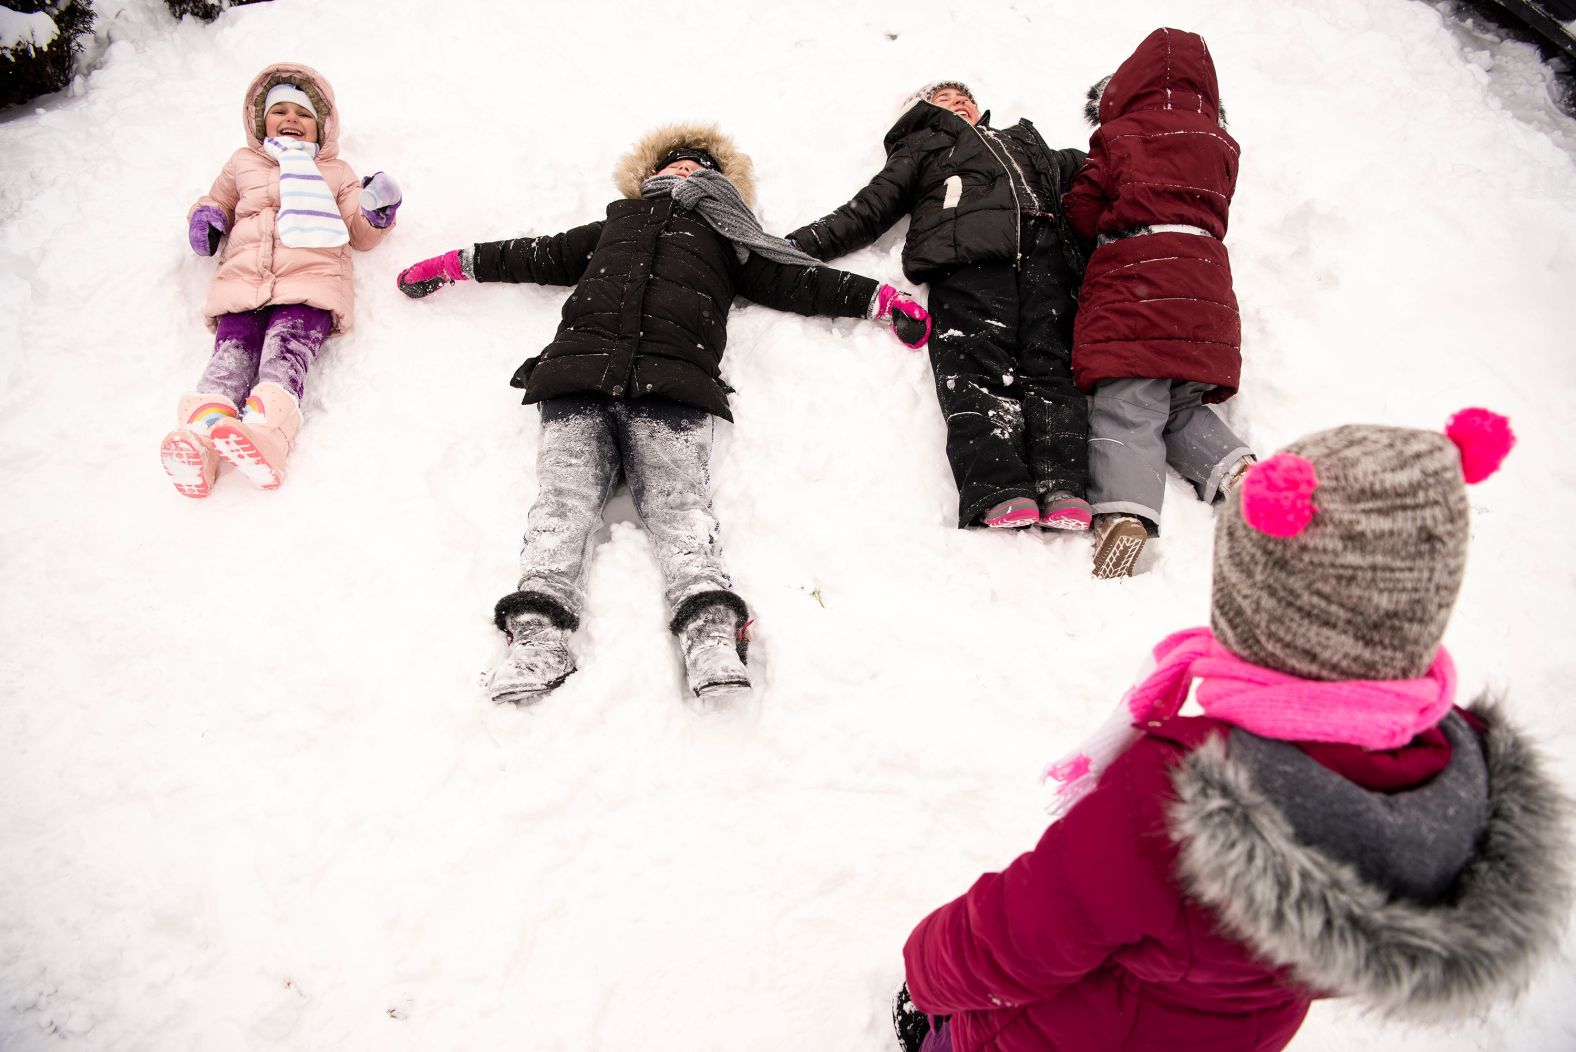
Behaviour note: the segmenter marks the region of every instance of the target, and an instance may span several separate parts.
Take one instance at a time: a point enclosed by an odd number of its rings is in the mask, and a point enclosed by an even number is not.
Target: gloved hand
[[[442,255],[421,261],[401,271],[397,277],[397,285],[404,294],[412,298],[424,297],[441,288],[459,281],[468,280],[461,261],[459,250],[452,250]]]
[[[930,1017],[920,1012],[911,999],[905,982],[899,989],[894,999],[892,1013],[894,1027],[904,1052],[918,1052],[931,1031],[944,1025],[949,1017],[941,1016]]]
[[[391,225],[402,200],[402,193],[393,179],[383,172],[379,171],[361,180],[360,206],[368,223],[381,230]]]
[[[886,322],[900,341],[908,347],[917,349],[926,343],[931,333],[932,325],[929,314],[912,296],[884,283],[876,293],[874,320]]]
[[[214,205],[201,205],[194,210],[189,219],[189,242],[194,252],[203,256],[211,256],[216,252],[219,242],[226,231],[226,221],[223,211]]]

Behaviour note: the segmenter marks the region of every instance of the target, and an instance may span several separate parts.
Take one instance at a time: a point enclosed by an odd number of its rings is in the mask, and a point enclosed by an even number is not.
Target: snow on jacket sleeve
[[[600,238],[605,221],[597,221],[558,234],[512,239],[475,245],[473,251],[473,267],[476,280],[484,282],[534,283],[548,285],[575,285],[583,275]]]
[[[1111,198],[1106,182],[1107,178],[1106,151],[1102,130],[1097,130],[1091,138],[1090,151],[1062,201],[1065,216],[1079,238],[1086,243],[1094,240],[1100,217],[1107,208]]]
[[[224,213],[227,233],[234,230],[235,222],[235,211],[240,195],[236,180],[235,158],[233,155],[226,163],[210,188],[209,193],[199,198],[188,211],[188,223],[192,214],[202,205],[211,205],[217,207]]]
[[[835,258],[871,244],[913,209],[919,168],[918,160],[906,139],[895,146],[882,170],[848,202],[828,215],[786,235],[807,254],[823,260]]]
[[[777,263],[752,252],[738,269],[737,291],[747,298],[762,305],[807,316],[865,317],[879,286],[875,280],[831,267]]]
[[[1041,1000],[1111,961],[1122,949],[1173,927],[1182,904],[1169,875],[1170,849],[1158,803],[1171,795],[1163,747],[1143,738],[1108,769],[1097,788],[1044,833],[1038,845],[1001,872],[983,875],[966,894],[930,914],[915,928],[904,948],[908,987],[916,1005],[926,1013],[941,1014],[1009,1007]]]

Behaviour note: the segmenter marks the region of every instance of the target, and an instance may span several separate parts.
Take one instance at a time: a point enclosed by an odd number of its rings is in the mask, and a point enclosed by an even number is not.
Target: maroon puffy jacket
[[[1214,385],[1205,401],[1222,401],[1237,391],[1240,375],[1240,321],[1223,237],[1238,170],[1239,146],[1221,125],[1215,69],[1203,39],[1193,33],[1161,28],[1150,35],[1106,83],[1098,98],[1098,122],[1085,163],[1062,202],[1067,220],[1086,243],[1101,235],[1115,236],[1093,251],[1082,285],[1074,336],[1073,367],[1076,384],[1087,393],[1101,380],[1131,378],[1195,381]],[[1207,231],[1208,235],[1164,231],[1129,237],[1135,230],[1178,225]]]
[[[1271,742],[1204,716],[1158,721],[1102,774],[1097,788],[1048,829],[1034,849],[922,920],[904,946],[908,991],[920,1012],[952,1016],[948,1028],[954,1052],[1273,1052],[1291,1041],[1315,996],[1348,996],[1385,1015],[1437,1022],[1469,1016],[1514,991],[1558,945],[1568,891],[1563,794],[1543,772],[1527,741],[1481,702],[1395,750],[1369,751],[1350,745]]]

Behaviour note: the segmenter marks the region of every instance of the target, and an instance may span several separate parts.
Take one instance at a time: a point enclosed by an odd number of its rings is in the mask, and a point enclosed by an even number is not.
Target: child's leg
[[[1072,329],[1075,307],[1070,291],[1077,281],[1065,259],[1053,223],[1036,219],[1025,224],[1024,260],[1018,274],[1019,397],[1023,406],[1028,466],[1040,502],[1054,492],[1081,498],[1086,495],[1089,447],[1087,399],[1076,389],[1071,368]]]
[[[270,382],[277,384],[299,401],[303,394],[305,377],[332,328],[332,313],[303,303],[276,307],[269,310],[257,367],[255,386]]]
[[[1251,456],[1251,450],[1211,408],[1202,404],[1201,399],[1211,388],[1207,384],[1184,382],[1172,386],[1170,416],[1163,433],[1167,462],[1194,485],[1202,501],[1213,502],[1220,493],[1223,480],[1229,471],[1245,457]]]
[[[637,512],[650,535],[662,571],[669,614],[676,614],[688,598],[699,593],[732,591],[731,579],[723,565],[719,523],[713,512],[709,492],[709,466],[716,419],[704,411],[664,399],[648,398],[618,405],[615,415],[624,471]]]
[[[959,493],[959,526],[976,525],[984,512],[1014,498],[1033,499],[1035,494],[1026,455],[1024,436],[1024,408],[1020,403],[1016,361],[1018,308],[1016,278],[1012,266],[997,264],[961,268],[931,283],[929,305],[934,327],[929,346],[939,400],[947,428],[947,454]]]
[[[540,403],[541,421],[537,465],[538,494],[530,510],[521,553],[521,573],[517,591],[549,599],[568,628],[576,627],[583,602],[583,575],[592,536],[601,527],[603,510],[618,477],[619,463],[608,400],[594,395],[548,399]]]
[[[1089,496],[1095,515],[1127,514],[1142,518],[1151,534],[1157,533],[1165,486],[1167,449],[1162,434],[1169,420],[1171,381],[1136,379],[1107,380],[1097,385],[1090,400]]]
[[[256,383],[262,351],[267,310],[222,315],[217,320],[214,352],[197,385],[197,392],[223,395],[236,405],[241,405]]]
[[[644,399],[619,405],[615,413],[624,470],[638,512],[651,537],[664,580],[671,630],[680,638],[690,690],[705,702],[724,702],[749,689],[750,681],[744,665],[748,641],[744,631],[748,618],[747,606],[734,591],[722,561],[719,525],[712,511],[709,494],[709,463],[716,420],[708,413],[664,399]]]

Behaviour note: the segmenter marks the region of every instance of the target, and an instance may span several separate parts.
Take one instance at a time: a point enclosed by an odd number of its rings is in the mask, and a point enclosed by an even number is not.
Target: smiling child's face
[[[294,102],[282,101],[271,106],[265,116],[265,133],[267,137],[303,139],[314,143],[318,141],[318,123],[309,110]]]
[[[932,104],[955,113],[963,118],[971,124],[978,123],[980,112],[972,97],[960,90],[952,87],[944,87],[933,93],[929,99]]]

